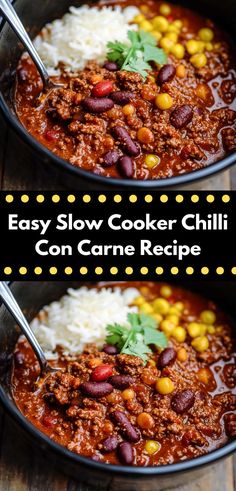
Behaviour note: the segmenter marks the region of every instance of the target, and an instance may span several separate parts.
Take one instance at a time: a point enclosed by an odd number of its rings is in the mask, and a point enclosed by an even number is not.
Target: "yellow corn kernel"
[[[177,355],[177,359],[181,362],[185,362],[187,360],[188,356],[187,352],[185,348],[180,348],[182,349],[178,350]]]
[[[159,12],[160,10],[160,14],[164,16],[168,16],[171,12],[171,7],[167,4],[163,3],[160,7]]]
[[[160,157],[157,156],[153,154],[148,154],[147,156],[146,154],[144,161],[148,168],[151,169],[152,169],[157,166],[160,162]]]
[[[149,413],[145,412],[141,413],[140,413],[137,418],[137,423],[140,428],[145,429],[151,429],[155,424],[153,417]]]
[[[133,18],[132,22],[139,24],[140,23],[144,20],[145,20],[145,16],[143,14],[139,14],[137,15]]]
[[[205,324],[201,323],[199,324],[200,328],[200,334],[201,336],[205,336],[205,335],[207,331],[207,326]]]
[[[206,44],[205,42],[205,49],[208,51],[212,51],[213,49],[213,44],[211,42],[207,42]]]
[[[124,105],[122,109],[124,115],[125,114],[127,116],[129,116],[133,114],[135,110],[134,106],[131,104],[127,104],[125,105]]]
[[[168,313],[170,306],[169,302],[166,299],[162,298],[156,298],[152,303],[153,307],[155,311],[156,312],[160,314],[165,315]]]
[[[177,66],[176,70],[176,74],[178,78],[184,78],[186,75],[186,69],[184,65],[181,64]]]
[[[205,42],[210,42],[212,41],[214,37],[214,33],[212,29],[208,28],[203,28],[199,30],[198,34],[200,39]]]
[[[155,30],[154,31],[153,29],[152,34],[157,41],[159,42],[162,37],[162,35],[159,31]]]
[[[152,305],[148,304],[150,303],[145,302],[145,303],[141,305],[139,309],[140,311],[141,312],[147,314],[151,314],[153,313],[153,309]]]
[[[179,19],[175,19],[177,20],[173,21],[173,25],[179,29],[181,29],[183,26],[183,22]]]
[[[207,327],[207,333],[211,334],[215,334],[216,330],[216,328],[214,326],[210,325],[208,326]]]
[[[177,34],[178,36],[180,32],[180,29],[172,23],[170,24],[169,25],[167,31],[168,32],[173,32]]]
[[[169,24],[168,20],[165,17],[161,16],[157,16],[152,19],[152,23],[155,30],[157,30],[162,33],[166,32],[168,28]]]
[[[165,34],[165,38],[169,39],[175,43],[177,43],[178,39],[178,34],[174,32],[168,32]]]
[[[211,373],[209,368],[200,368],[197,373],[197,377],[199,381],[205,385],[208,385],[211,378]]]
[[[170,109],[173,105],[173,100],[171,96],[167,93],[161,93],[157,95],[155,99],[155,105],[161,110],[166,110]]]
[[[173,331],[176,326],[174,324],[167,320],[163,320],[160,325],[161,330],[165,333],[168,337],[171,336],[171,335]]]
[[[184,303],[180,301],[176,302],[175,301],[174,308],[175,308],[180,312],[182,312],[184,309]]]
[[[193,55],[190,59],[190,61],[194,67],[199,69],[204,67],[207,63],[207,58],[205,54],[203,53]]]
[[[175,315],[179,316],[180,314],[180,312],[173,306],[171,307],[170,308],[168,314],[169,315]]]
[[[170,314],[168,313],[167,317],[166,315],[166,320],[168,320],[174,324],[176,327],[179,323],[179,316],[175,314]]]
[[[139,306],[143,305],[145,302],[145,301],[144,297],[140,296],[139,296],[135,298],[133,302],[134,305]]]
[[[209,341],[207,337],[205,336],[202,336],[194,338],[191,344],[196,351],[199,352],[203,352],[207,350],[209,346]]]
[[[174,45],[174,42],[166,37],[165,35],[164,37],[162,37],[159,43],[160,46],[167,54],[170,53],[171,49]]]
[[[145,296],[148,296],[150,292],[150,291],[149,287],[145,286],[141,286],[140,289],[141,294]]]
[[[214,324],[216,320],[216,316],[214,312],[210,310],[204,310],[206,311],[202,311],[200,315],[200,318],[202,322],[208,325],[212,325]]]
[[[156,441],[152,440],[147,440],[147,442],[145,444],[145,449],[149,455],[152,455],[159,451],[161,447],[160,443]]]
[[[183,59],[185,55],[185,49],[183,45],[179,43],[176,43],[171,49],[171,54],[172,54],[178,59]]]
[[[201,99],[204,101],[206,101],[209,95],[209,88],[205,83],[201,83],[197,85],[196,90],[196,95]]]
[[[172,294],[173,293],[171,287],[170,287],[167,285],[163,285],[160,289],[160,293],[162,297],[169,298]]]
[[[186,337],[187,334],[185,329],[183,327],[179,326],[178,326],[174,328],[171,335],[177,342],[181,343],[185,341]]]
[[[216,329],[216,333],[220,334],[223,330],[223,326],[217,326]]]
[[[193,55],[199,53],[199,42],[197,40],[191,39],[186,42],[186,46],[187,52],[191,55]]]
[[[148,361],[148,365],[154,367],[156,367],[156,363],[153,359],[149,359]]]
[[[147,14],[149,11],[150,10],[148,5],[144,4],[143,3],[140,7],[140,9],[143,13]]]
[[[189,336],[193,338],[199,337],[201,334],[201,328],[200,324],[195,322],[192,322],[188,324],[187,329]]]
[[[160,394],[165,395],[169,394],[173,392],[175,388],[173,383],[169,377],[162,377],[158,379],[157,380],[156,385],[156,389]]]
[[[217,43],[216,43],[213,45],[214,49],[218,50],[221,49],[221,43],[219,42]]]
[[[143,31],[149,32],[153,30],[153,26],[152,25],[150,21],[149,23],[149,21],[145,19],[145,20],[142,21],[139,26],[140,26],[140,29],[145,30]]]
[[[124,401],[125,400],[133,400],[135,396],[135,392],[131,389],[126,389],[122,391],[121,395]]]
[[[159,326],[160,322],[162,322],[163,318],[163,316],[161,314],[157,313],[152,313],[152,317],[155,319]]]

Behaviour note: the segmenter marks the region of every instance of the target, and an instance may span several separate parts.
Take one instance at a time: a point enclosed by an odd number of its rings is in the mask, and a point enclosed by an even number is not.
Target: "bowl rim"
[[[192,184],[196,182],[207,178],[229,168],[236,163],[236,151],[233,152],[221,159],[207,166],[197,170],[168,178],[152,180],[142,180],[115,178],[110,178],[94,174],[79,167],[74,166],[70,163],[52,152],[33,137],[21,123],[17,116],[9,108],[1,91],[0,93],[0,109],[5,119],[17,134],[21,137],[23,141],[40,154],[44,159],[44,163],[48,163],[65,171],[69,174],[80,177],[85,181],[94,183],[112,188],[125,188],[145,190],[146,189],[163,189],[188,184]],[[6,22],[3,18],[0,23],[0,36]],[[13,0],[13,4],[17,1]]]
[[[45,434],[39,430],[27,419],[7,393],[0,381],[0,401],[6,410],[21,427],[28,433],[39,441],[40,443],[45,445],[56,454],[65,459],[70,463],[80,464],[89,469],[93,469],[98,472],[109,473],[113,475],[117,474],[128,477],[153,477],[173,475],[183,472],[190,471],[214,463],[220,459],[228,456],[236,451],[236,439],[228,442],[224,445],[208,453],[196,458],[184,460],[176,463],[157,466],[148,466],[144,467],[126,466],[102,463],[93,460],[77,454],[70,451],[66,448],[51,439]],[[15,281],[8,281],[10,287]],[[0,300],[0,308],[2,303]]]

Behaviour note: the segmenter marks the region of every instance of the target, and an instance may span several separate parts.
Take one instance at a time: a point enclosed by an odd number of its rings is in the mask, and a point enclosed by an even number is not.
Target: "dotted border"
[[[206,266],[195,268],[188,266],[183,269],[177,266],[167,267],[158,266],[153,270],[144,265],[134,271],[134,267],[128,265],[119,268],[115,266],[110,267],[109,272],[114,278],[119,272],[128,277],[132,276],[134,272],[139,273],[144,276],[151,272],[156,274],[158,278],[165,273],[176,276],[182,273],[190,276],[196,273],[205,276],[212,272],[219,276],[224,275],[225,271],[224,267],[220,266],[211,269]],[[107,195],[102,193],[95,196],[87,193],[74,194],[63,195],[63,199],[70,204],[81,202],[86,204],[93,203],[105,204],[107,200]],[[53,194],[46,196],[42,193],[31,196],[25,193],[22,194],[18,193],[17,198],[24,204],[36,202],[39,204],[43,203],[47,200],[54,204],[60,203],[61,199],[60,194]],[[213,194],[205,194],[190,193],[186,196],[179,193],[174,194],[173,191],[171,197],[174,198],[175,202],[180,204],[189,200],[193,203],[199,203],[199,201],[207,201],[209,204],[214,203],[216,196]],[[69,265],[63,268],[63,273],[67,277],[74,273],[78,273],[84,277],[90,273],[94,274],[98,276],[102,275],[104,271],[103,267],[99,265],[92,269],[87,266],[78,267],[76,271]],[[6,265],[2,267],[2,272],[6,278],[10,278],[13,273],[16,273],[23,277],[29,273],[27,267],[23,266],[17,267]],[[62,273],[55,266],[47,267],[42,267],[36,264],[33,270],[35,277],[39,277],[44,273],[54,277]],[[143,195],[132,194],[124,196],[132,204],[140,202],[152,203],[154,196],[151,194],[141,194]],[[124,198],[123,194],[115,193],[111,198],[113,202],[119,204]],[[8,193],[4,196],[4,201],[8,204],[13,203],[15,199],[14,194]],[[162,204],[168,203],[169,199],[169,195],[163,193],[158,196],[159,200]],[[230,203],[231,198],[230,195],[225,193],[220,196],[220,200],[225,204]],[[230,268],[231,275],[236,275],[236,265]]]

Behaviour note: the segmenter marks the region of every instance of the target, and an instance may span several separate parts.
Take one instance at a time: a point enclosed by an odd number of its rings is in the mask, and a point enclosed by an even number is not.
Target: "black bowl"
[[[236,152],[209,166],[200,170],[166,179],[141,181],[109,178],[102,177],[73,166],[69,163],[52,153],[34,139],[20,123],[16,116],[12,105],[11,90],[14,79],[14,71],[22,51],[20,44],[9,26],[3,21],[0,27],[0,71],[1,75],[0,82],[0,107],[5,118],[15,132],[15,146],[20,167],[28,160],[41,167],[44,176],[45,172],[44,167],[52,164],[59,174],[59,178],[63,183],[63,187],[95,189],[120,188],[128,187],[132,189],[154,189],[172,187],[180,189],[199,180],[206,179],[210,176],[226,169],[234,164],[236,160]],[[35,36],[47,22],[62,16],[68,9],[71,4],[78,6],[83,2],[73,0],[51,0],[35,1],[32,9],[32,0],[15,0],[14,5],[20,17],[27,28],[31,37]],[[235,37],[236,2],[232,0],[201,0],[200,4],[197,0],[188,1],[179,0],[179,3],[200,11],[204,15],[214,18],[230,34]],[[47,189],[47,183],[44,188]]]
[[[10,388],[10,381],[11,361],[13,349],[19,335],[19,331],[11,317],[2,305],[0,311],[0,400],[5,408],[31,439],[45,452],[49,455],[52,460],[65,472],[80,480],[92,485],[96,484],[101,490],[106,489],[112,482],[112,489],[123,489],[127,491],[142,491],[144,481],[148,481],[148,490],[153,491],[159,489],[165,489],[173,486],[173,479],[175,485],[181,485],[198,478],[207,470],[207,466],[229,455],[236,450],[236,439],[218,449],[204,456],[170,465],[155,467],[130,467],[109,465],[96,462],[73,453],[53,441],[38,430],[20,413],[12,399]],[[10,286],[20,305],[26,313],[26,317],[30,320],[39,309],[45,304],[61,297],[69,287],[79,287],[79,282],[25,282],[15,282]],[[236,296],[234,283],[212,283],[206,282],[195,284],[188,283],[183,286],[200,292],[204,295],[209,296],[223,307],[236,320]]]

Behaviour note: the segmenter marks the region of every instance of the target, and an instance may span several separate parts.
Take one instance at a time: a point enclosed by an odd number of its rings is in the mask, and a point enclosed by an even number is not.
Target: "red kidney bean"
[[[109,167],[115,164],[116,164],[119,159],[120,155],[119,154],[116,150],[110,150],[104,155],[103,160],[103,164],[102,162],[103,167]]]
[[[158,360],[158,368],[162,369],[175,361],[177,355],[176,351],[172,348],[165,348],[161,353]]]
[[[188,104],[180,106],[179,107],[172,111],[172,112],[170,116],[170,121],[173,126],[177,129],[180,129],[184,127],[190,123],[193,117],[193,109]]]
[[[112,413],[112,417],[114,420],[119,426],[122,433],[126,439],[132,442],[136,442],[139,441],[140,437],[137,431],[130,422],[125,413],[121,411],[117,410]]]
[[[117,448],[118,444],[118,438],[115,436],[111,436],[107,438],[102,442],[103,449],[102,447],[103,452],[111,452],[113,451]]]
[[[106,380],[110,377],[112,376],[112,372],[113,370],[111,365],[105,364],[103,364],[98,366],[92,371],[91,376],[91,380],[95,382],[101,382]]]
[[[127,154],[131,156],[138,156],[140,152],[139,146],[133,141],[128,132],[123,126],[115,126],[113,129],[113,133],[114,135],[119,141],[122,147]]]
[[[134,454],[133,449],[130,443],[126,442],[121,442],[118,447],[118,452],[117,450],[118,456],[119,458],[122,463],[126,465],[130,465],[133,463],[134,459]]]
[[[178,392],[172,397],[171,404],[172,409],[178,414],[183,414],[183,413],[188,411],[194,404],[195,400],[195,395],[193,391],[189,389],[185,389],[187,390],[180,391]]]
[[[85,395],[96,398],[103,397],[109,394],[113,391],[113,387],[110,383],[104,382],[96,383],[98,382],[86,382],[82,384],[81,383],[80,388]]]
[[[107,61],[106,61],[103,66],[103,67],[109,71],[116,71],[118,70],[118,66],[115,62]]]
[[[109,380],[110,383],[116,388],[122,390],[128,388],[131,384],[135,383],[135,379],[129,375],[113,375]]]
[[[98,82],[93,88],[91,93],[93,97],[104,97],[110,94],[110,91],[111,93],[113,89],[113,85],[112,81],[108,80]]]
[[[127,91],[115,91],[111,93],[110,96],[115,103],[122,106],[129,103],[131,100],[135,98],[135,94],[131,92]]]
[[[103,350],[106,354],[113,355],[114,355],[118,353],[118,349],[113,345],[106,344],[103,346]]]
[[[107,98],[102,98],[88,97],[84,99],[83,99],[81,103],[85,110],[89,112],[96,113],[101,113],[109,110],[113,108],[114,107],[114,103],[111,99]]]
[[[119,159],[119,166],[118,164],[119,171],[122,176],[126,178],[130,178],[133,177],[134,170],[133,167],[133,163],[130,157],[126,156],[124,156]]]
[[[161,85],[172,80],[174,77],[176,73],[176,68],[171,64],[165,64],[160,70],[158,74],[157,80],[159,84],[160,85]]]

